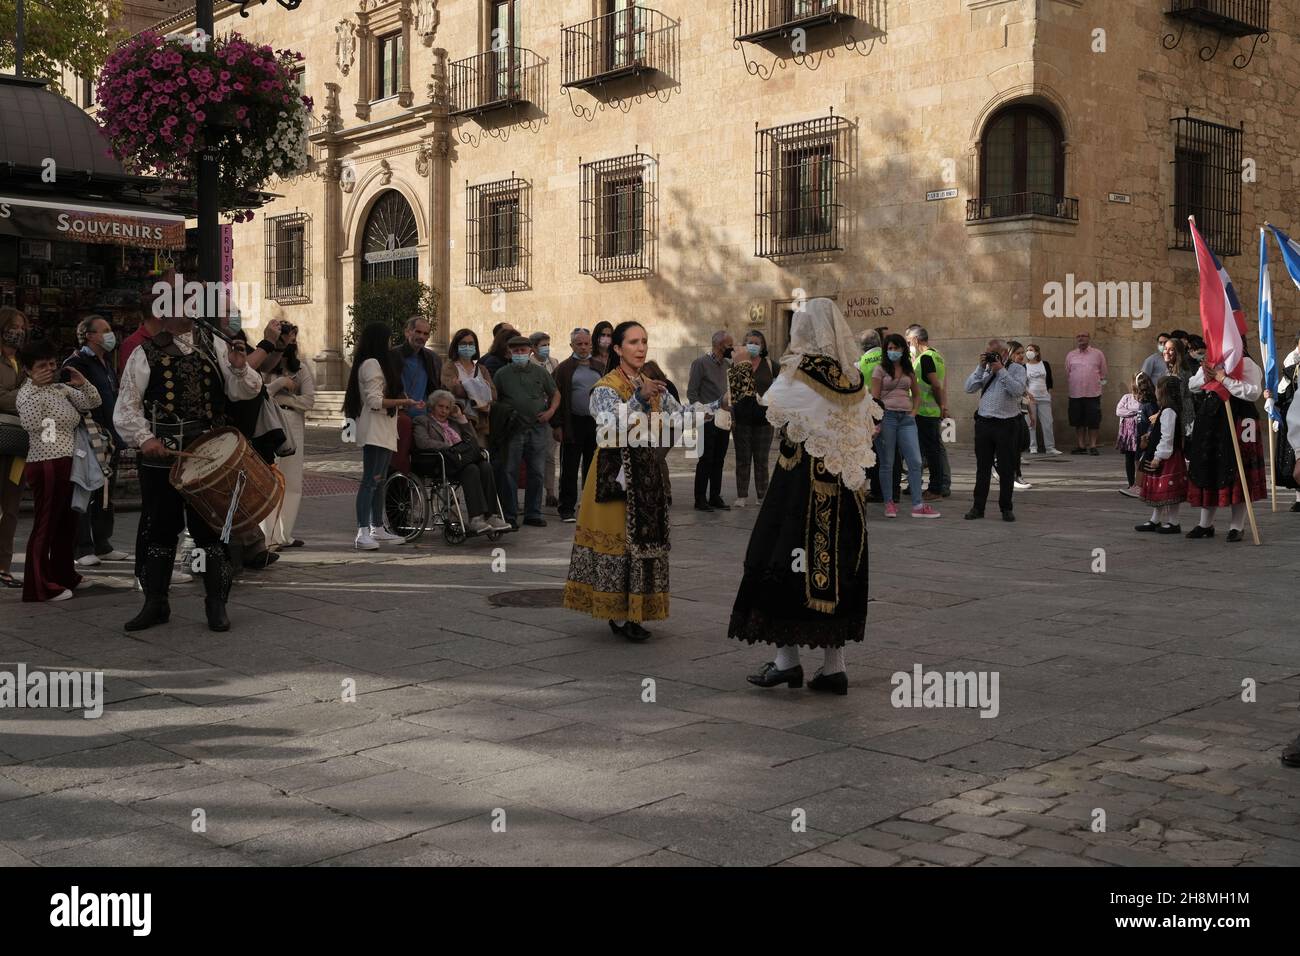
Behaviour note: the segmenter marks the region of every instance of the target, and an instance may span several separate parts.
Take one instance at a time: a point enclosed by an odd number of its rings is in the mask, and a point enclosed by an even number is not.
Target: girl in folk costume
[[[1141,476],[1140,498],[1153,507],[1151,519],[1134,527],[1136,531],[1175,535],[1181,532],[1178,516],[1180,505],[1187,495],[1187,471],[1184,453],[1184,436],[1182,420],[1183,390],[1181,378],[1168,374],[1160,379],[1156,390],[1159,412],[1149,417],[1150,427],[1143,436],[1140,463]],[[1138,373],[1139,379],[1146,379],[1145,373]]]
[[[1124,453],[1127,483],[1120,493],[1130,497],[1140,497],[1141,489],[1137,472],[1138,462],[1142,459],[1145,446],[1142,441],[1159,409],[1154,384],[1146,373],[1139,371],[1135,376],[1131,391],[1123,396],[1117,404],[1116,413],[1119,420],[1116,448]]]
[[[779,459],[747,549],[743,576],[731,615],[729,637],[753,643],[760,641],[777,645],[776,658],[747,680],[758,686],[803,686],[803,672],[798,653],[799,645],[824,649],[823,668],[810,682],[810,689],[847,694],[843,647],[847,641],[863,641],[867,611],[866,469],[876,463],[871,444],[875,423],[883,417],[856,364],[858,345],[835,304],[827,299],[813,299],[793,315],[789,348],[780,363],[782,371],[762,400],[770,424],[781,429]]]
[[[610,369],[590,391],[590,409],[597,422],[598,447],[584,487],[564,597],[564,607],[608,620],[611,631],[638,642],[651,636],[640,622],[667,618],[669,611],[669,531],[665,486],[655,447],[646,442],[633,443],[620,434],[613,445],[604,440],[613,422],[629,421],[628,434],[634,436],[637,413],[681,414],[683,408],[668,392],[665,384],[642,374],[648,347],[647,331],[637,322],[624,322],[612,330],[609,355]]]
[[[1295,500],[1290,509],[1291,512],[1300,512],[1300,483],[1295,478],[1296,455],[1290,439],[1300,439],[1300,434],[1291,433],[1288,423],[1290,410],[1295,406],[1295,397],[1300,380],[1300,344],[1283,358],[1277,396],[1271,395],[1267,389],[1263,392],[1270,412],[1276,411],[1278,415],[1277,438],[1275,445],[1274,478],[1276,486],[1295,489]]]
[[[1263,444],[1265,438],[1255,405],[1262,393],[1263,372],[1244,349],[1237,377],[1230,377],[1222,369],[1203,364],[1189,382],[1189,388],[1204,395],[1196,413],[1188,459],[1188,503],[1200,509],[1198,525],[1186,535],[1190,538],[1214,537],[1213,519],[1219,506],[1231,505],[1231,522],[1227,541],[1241,542],[1246,515],[1247,502],[1266,498]],[[1205,386],[1209,379],[1218,381],[1228,392],[1245,474],[1239,476],[1228,423],[1227,410],[1219,395]]]

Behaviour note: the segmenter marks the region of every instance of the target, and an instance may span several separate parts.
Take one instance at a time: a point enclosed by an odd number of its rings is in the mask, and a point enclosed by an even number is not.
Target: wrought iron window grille
[[[656,158],[639,152],[639,148],[633,154],[580,164],[580,272],[602,281],[616,281],[643,278],[654,273],[657,265],[658,201],[658,163]]]
[[[846,204],[847,181],[855,167],[857,125],[831,112],[827,116],[766,129],[756,128],[755,165],[755,256],[769,259],[842,251],[848,216]]]
[[[1254,38],[1249,52],[1240,52],[1233,59],[1233,66],[1243,70],[1252,60],[1259,43],[1269,41],[1270,0],[1169,0],[1169,8],[1164,15],[1177,22],[1177,34],[1171,31],[1163,37],[1162,44],[1165,49],[1173,49],[1178,46],[1189,23],[1214,32],[1216,37],[1212,48],[1208,43],[1199,49],[1198,54],[1202,61],[1209,61],[1217,55],[1224,37],[1237,38],[1250,36]]]
[[[823,55],[833,58],[836,44],[826,42],[825,35],[833,28],[838,28],[838,38],[843,47],[864,56],[869,55],[877,41],[886,43],[886,0],[733,0],[733,47],[741,51],[748,73],[769,79],[774,67],[787,68],[787,59],[811,70],[819,68]],[[765,66],[745,53],[745,44],[758,45],[775,52],[772,64]],[[816,50],[810,49],[810,39]]]
[[[1174,240],[1170,248],[1195,251],[1187,217],[1194,215],[1198,229],[1211,249],[1220,257],[1235,256],[1241,254],[1242,148],[1244,125],[1232,127],[1186,116],[1173,118],[1173,210]]]
[[[266,297],[281,304],[306,303],[311,301],[311,219],[309,213],[295,212],[265,219],[265,279]]]
[[[1060,196],[1048,193],[1023,192],[990,197],[974,197],[967,199],[966,212],[966,222],[976,222],[1012,218],[1039,217],[1069,221],[1078,221],[1078,201],[1076,197]]]
[[[510,178],[472,186],[466,183],[466,284],[487,292],[524,290],[530,287],[532,217],[531,219],[531,184],[511,174]]]

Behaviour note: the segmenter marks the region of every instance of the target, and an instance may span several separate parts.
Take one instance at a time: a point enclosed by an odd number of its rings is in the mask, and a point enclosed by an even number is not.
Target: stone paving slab
[[[1298,516],[1259,512],[1265,548],[1133,535],[1142,508],[1116,494],[1123,462],[1107,451],[1098,460],[1024,460],[1034,490],[1016,494],[1018,523],[960,521],[972,474],[969,449],[955,448],[956,490],[939,522],[870,522],[873,600],[866,641],[846,648],[852,690],[846,698],[750,687],[744,680],[772,651],[726,641],[725,628],[754,509],[700,515],[681,502],[673,510],[673,611],[644,646],[618,641],[604,624],[559,609],[496,607],[489,595],[563,584],[573,527],[556,522],[503,539],[508,570],[494,573],[488,541],[449,547],[436,535],[372,554],[352,551],[347,495],[306,497],[298,531],[308,542],[265,572],[244,572],[231,600],[232,632],[208,633],[196,584],[174,589],[173,624],[127,637],[119,626],[138,606],[127,562],[90,571],[92,586],[62,605],[23,605],[15,592],[0,592],[1,663],[104,670],[106,701],[101,719],[56,710],[0,710],[0,865],[605,865],[1296,866],[1300,861],[1297,773],[1277,764],[1278,749],[1300,729],[1300,649],[1291,638]],[[982,719],[975,709],[893,707],[892,676],[922,670],[999,672],[999,716]],[[309,468],[351,458],[313,433]],[[135,515],[120,514],[118,539],[131,541]],[[674,480],[685,489],[690,465],[674,460]],[[1106,573],[1092,573],[1095,548],[1105,549]],[[205,810],[206,832],[192,830],[194,809]],[[1244,679],[1254,681],[1254,703],[1241,699]]]

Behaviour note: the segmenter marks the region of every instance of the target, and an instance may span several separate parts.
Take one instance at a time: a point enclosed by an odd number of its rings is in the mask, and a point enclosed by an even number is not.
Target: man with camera
[[[1026,390],[1026,371],[1024,366],[1008,362],[1008,349],[999,339],[988,341],[987,349],[979,358],[979,365],[966,380],[965,391],[969,394],[980,393],[978,409],[974,417],[974,439],[977,467],[973,507],[963,516],[968,520],[983,518],[995,460],[999,479],[999,505],[1004,521],[1015,521],[1012,507],[1018,434],[1018,419],[1021,413],[1020,400]]]

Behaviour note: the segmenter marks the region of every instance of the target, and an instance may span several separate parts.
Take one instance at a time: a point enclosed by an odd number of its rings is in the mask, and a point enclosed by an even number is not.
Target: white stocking
[[[1246,517],[1246,509],[1247,507],[1245,502],[1238,502],[1231,505],[1231,516],[1230,529],[1241,531],[1243,530]]]
[[[1163,509],[1159,507],[1154,507],[1151,516],[1150,521],[1154,523],[1158,523],[1160,519],[1160,515],[1162,510]]]
[[[824,650],[824,660],[821,670],[823,675],[829,675],[843,672],[846,670],[843,646],[833,647],[827,646]]]
[[[785,645],[777,648],[775,663],[778,670],[787,670],[796,666],[799,664],[799,653],[797,645]]]
[[[1212,525],[1217,511],[1217,507],[1212,507],[1208,508],[1202,507],[1199,513],[1199,526],[1207,528]]]

